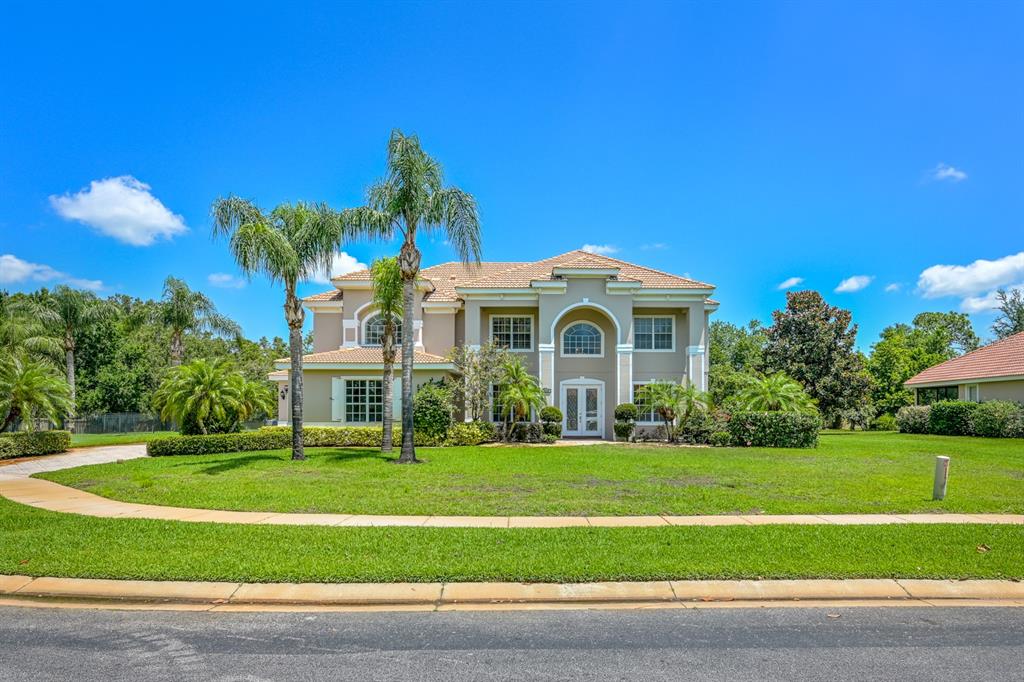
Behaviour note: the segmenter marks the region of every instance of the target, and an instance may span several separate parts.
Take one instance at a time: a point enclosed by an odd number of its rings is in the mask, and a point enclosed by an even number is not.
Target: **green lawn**
[[[163,505],[258,511],[460,515],[598,515],[754,513],[1024,512],[1024,440],[1011,440],[842,432],[823,434],[820,447],[812,450],[676,448],[648,446],[513,447],[422,449],[426,464],[399,467],[370,449],[310,449],[307,462],[291,462],[286,451],[145,459],[52,472],[42,477],[115,499]],[[943,503],[930,501],[934,458],[939,453],[952,457],[949,495]]]
[[[162,431],[150,432],[115,433],[111,434],[72,434],[72,447],[83,447],[140,443],[146,442],[153,438],[177,434],[176,432]]]
[[[514,581],[565,581],[678,579],[912,577],[939,578],[1024,578],[1024,527],[983,525],[905,526],[820,526],[510,529],[285,527],[94,518],[39,510],[0,499],[0,573],[131,579],[318,582],[507,580]]]

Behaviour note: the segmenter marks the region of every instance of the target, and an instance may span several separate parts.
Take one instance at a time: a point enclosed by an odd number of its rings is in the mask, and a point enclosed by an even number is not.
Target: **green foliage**
[[[901,433],[916,434],[924,434],[929,432],[931,406],[927,405],[909,405],[900,408],[896,415],[898,428]]]
[[[757,320],[753,320],[744,327],[721,321],[713,321],[709,327],[709,362],[708,391],[711,404],[720,407],[726,406],[735,395],[742,389],[746,376],[762,371],[763,365],[764,348],[767,341],[767,332]]]
[[[635,422],[638,417],[639,412],[637,406],[633,403],[624,403],[616,406],[614,410],[614,417],[616,421],[629,422]]]
[[[1018,287],[1009,291],[1002,289],[998,290],[997,295],[1000,313],[992,326],[992,330],[999,340],[1024,331],[1024,288]]]
[[[503,441],[508,442],[540,443],[545,435],[541,424],[536,422],[516,422],[512,423],[503,423],[497,426],[499,436]]]
[[[882,414],[871,421],[870,426],[870,430],[875,431],[897,431],[899,427],[897,419],[894,415],[886,414]]]
[[[553,444],[557,442],[559,437],[557,435],[550,433],[543,433],[541,437],[541,442],[545,444]]]
[[[71,435],[69,431],[59,430],[9,433],[0,433],[0,459],[23,456],[34,456],[65,452],[71,446]]]
[[[527,372],[521,360],[517,357],[512,357],[503,364],[503,374],[499,389],[498,402],[502,414],[507,422],[520,421],[529,417],[531,409],[540,411],[545,405],[546,400],[542,390],[536,378]],[[505,434],[507,438],[515,436],[515,429],[506,429]]]
[[[793,412],[808,414],[817,414],[815,402],[800,384],[781,371],[764,377],[749,376],[745,378],[743,388],[734,400],[740,410],[751,411],[770,411]]]
[[[1015,402],[994,400],[980,403],[974,411],[972,418],[973,433],[978,436],[995,438],[999,437],[1017,438],[1024,437],[1024,405]]]
[[[486,422],[477,422],[454,423],[445,435],[443,442],[443,446],[474,446],[486,442],[497,440],[497,434],[493,424]]]
[[[20,419],[24,428],[31,431],[34,427],[33,418],[46,418],[55,423],[68,413],[73,404],[70,395],[70,387],[61,374],[51,365],[39,360],[30,359],[27,355],[17,355],[0,359],[0,431],[6,431]]]
[[[163,296],[158,312],[161,321],[170,331],[170,356],[172,364],[179,365],[184,356],[184,336],[186,332],[199,333],[207,332],[213,334],[237,337],[241,337],[241,329],[235,322],[219,313],[211,300],[201,292],[191,290],[185,282],[169,275],[164,282]]]
[[[864,368],[864,359],[855,350],[857,325],[851,323],[851,312],[826,303],[818,292],[813,291],[787,292],[787,305],[785,310],[773,312],[773,325],[767,331],[768,338],[764,357],[766,370],[772,372],[782,371],[800,383],[816,403],[826,423],[837,424],[842,416],[842,411],[859,407],[868,399],[871,380]]]
[[[547,405],[541,409],[539,417],[542,423],[546,424],[555,423],[560,424],[563,419],[563,413],[558,407],[551,405]]]
[[[637,401],[640,407],[650,406],[662,421],[665,439],[669,442],[677,440],[679,424],[687,422],[693,412],[708,409],[707,396],[691,384],[684,386],[668,381],[655,381],[641,387],[637,394]]]
[[[172,369],[154,396],[154,407],[165,421],[176,421],[184,435],[236,432],[242,423],[256,415],[272,413],[276,405],[273,394],[265,384],[248,381],[237,372],[233,372],[225,361],[198,360]]]
[[[686,418],[681,421],[678,431],[678,438],[681,442],[693,444],[706,444],[710,442],[712,435],[716,432],[725,430],[728,425],[729,418],[726,413],[716,410],[702,410],[693,410]]]
[[[614,432],[616,437],[621,440],[628,440],[632,435],[635,429],[635,423],[631,421],[620,421],[615,421],[613,426]]]
[[[562,425],[560,421],[558,422],[542,422],[542,429],[545,434],[555,436],[557,438],[561,437],[562,431]]]
[[[503,367],[513,356],[510,351],[491,342],[483,345],[478,349],[473,349],[468,346],[455,346],[448,356],[456,368],[461,380],[452,383],[453,402],[464,409],[465,413],[473,420],[482,420],[490,415],[491,385],[500,384],[503,376]]]
[[[414,400],[414,423],[417,434],[423,433],[433,440],[443,439],[446,433],[451,427],[453,423],[453,405],[450,391],[446,386],[432,382],[424,383],[417,391]]]
[[[5,291],[0,291],[0,357],[7,356],[22,355],[34,360],[56,364],[62,360],[63,346],[35,312],[40,304],[38,300],[48,293],[44,289],[36,294],[9,294]]]
[[[729,447],[732,443],[732,435],[727,431],[716,431],[710,435],[709,444],[715,447]]]
[[[940,401],[931,405],[929,421],[929,433],[940,435],[972,435],[973,430],[972,423],[972,417],[979,403],[964,401],[951,401]]]
[[[816,447],[818,443],[818,434],[821,427],[821,419],[816,415],[788,412],[756,412],[746,411],[733,413],[728,423],[728,429],[733,443],[741,446],[793,448],[807,448]]]

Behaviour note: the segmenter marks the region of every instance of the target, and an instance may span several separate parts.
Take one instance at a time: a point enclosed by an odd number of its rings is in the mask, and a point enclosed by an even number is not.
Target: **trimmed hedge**
[[[1016,402],[994,400],[980,403],[972,415],[972,423],[974,435],[983,437],[1004,438],[1024,437],[1024,406]]]
[[[973,435],[972,417],[979,404],[974,402],[949,400],[936,402],[931,405],[929,421],[929,433],[939,435],[955,435],[964,436]]]
[[[733,444],[742,446],[799,448],[816,447],[818,443],[818,434],[821,427],[821,418],[815,415],[785,412],[763,412],[743,411],[732,414],[728,424],[728,429]]]
[[[71,444],[71,432],[63,430],[0,433],[0,459],[24,456],[33,456],[59,453],[67,451]]]
[[[898,429],[901,433],[918,434],[924,434],[929,432],[930,414],[931,410],[930,406],[924,405],[903,406],[897,413],[896,417]]]
[[[537,422],[514,422],[511,426],[511,436],[507,439],[512,442],[539,443],[543,441],[544,431],[542,425]],[[502,423],[497,428],[499,440],[505,440],[506,424]]]
[[[869,429],[873,431],[898,431],[898,424],[895,416],[887,414],[882,414],[871,421]]]

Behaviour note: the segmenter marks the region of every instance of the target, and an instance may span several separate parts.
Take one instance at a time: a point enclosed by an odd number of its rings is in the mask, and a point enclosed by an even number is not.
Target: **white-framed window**
[[[675,317],[670,315],[666,316],[634,316],[634,350],[639,351],[662,352],[670,352],[675,350]]]
[[[381,346],[384,332],[384,319],[380,314],[376,314],[366,320],[363,329],[363,346]],[[400,320],[397,319],[395,327],[395,343],[400,345],[401,341],[402,325]]]
[[[378,423],[383,421],[383,396],[382,381],[378,379],[344,379],[345,411],[345,422],[350,423]]]
[[[973,384],[968,386],[967,384],[965,393],[966,395],[966,400],[972,402],[980,402],[979,384]]]
[[[576,357],[603,357],[603,331],[593,323],[581,321],[573,323],[566,327],[562,334],[562,344],[561,353],[563,357],[569,356]]]
[[[491,384],[491,421],[497,423],[504,421],[504,418],[499,400],[500,394],[500,384]]]
[[[529,315],[495,315],[490,317],[491,337],[492,342],[513,352],[529,352],[533,350],[533,317]]]
[[[637,405],[638,411],[637,424],[656,424],[660,423],[660,419],[653,409],[644,405],[638,396],[640,390],[647,382],[633,382],[632,402]]]

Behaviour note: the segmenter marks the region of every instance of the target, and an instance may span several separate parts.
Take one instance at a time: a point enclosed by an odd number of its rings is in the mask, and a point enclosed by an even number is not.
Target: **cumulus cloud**
[[[246,280],[227,273],[213,273],[208,276],[208,282],[213,286],[221,288],[229,288],[240,289],[246,286]]]
[[[613,245],[607,244],[602,245],[596,244],[584,244],[580,250],[590,253],[601,255],[610,255],[618,252],[619,248]]]
[[[994,260],[979,259],[967,265],[935,265],[923,270],[918,279],[918,289],[924,298],[935,298],[945,296],[956,296],[965,297],[988,291],[1024,279],[1024,250],[1022,252]]]
[[[968,177],[967,173],[950,165],[941,162],[928,172],[928,178],[934,181],[947,181],[957,183],[967,179]]]
[[[28,282],[43,284],[50,283],[66,284],[76,288],[98,290],[103,288],[103,281],[78,278],[57,270],[48,265],[29,262],[10,254],[2,254],[0,258],[0,284],[17,284]]]
[[[834,291],[838,293],[850,293],[859,291],[865,289],[873,281],[874,277],[866,275],[855,275],[842,280]]]
[[[369,268],[366,264],[359,261],[354,257],[342,251],[335,254],[329,272],[316,274],[311,280],[322,284],[329,284],[332,277],[340,276]]]
[[[902,283],[891,283],[886,286],[884,290],[888,293],[892,293],[899,292],[902,288]]]
[[[981,313],[993,311],[998,309],[1000,304],[997,295],[998,289],[986,293],[982,295],[965,297],[961,302],[960,307],[961,311],[968,313]],[[1009,292],[1018,291],[1024,292],[1024,282],[1012,286],[1003,288]]]
[[[801,277],[790,277],[785,280],[777,285],[777,290],[785,290],[799,285],[805,280]]]
[[[63,218],[80,222],[89,226],[101,233],[133,246],[148,246],[161,238],[169,239],[188,230],[182,217],[173,213],[151,193],[150,186],[128,175],[92,181],[89,186],[74,194],[54,195],[48,197],[54,210]]]

